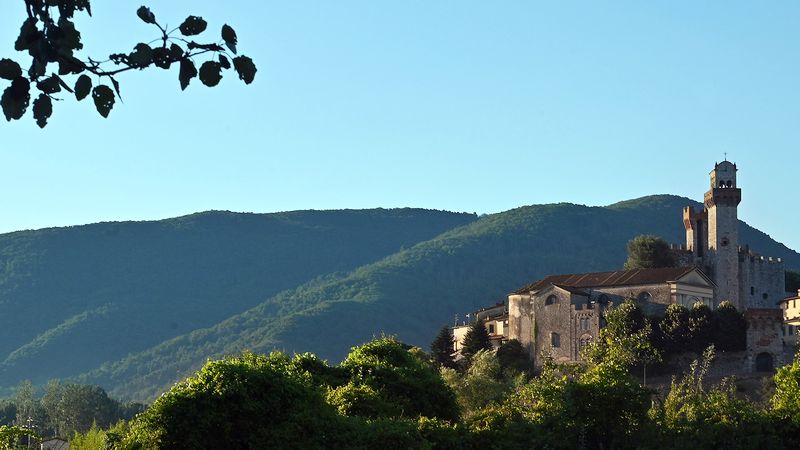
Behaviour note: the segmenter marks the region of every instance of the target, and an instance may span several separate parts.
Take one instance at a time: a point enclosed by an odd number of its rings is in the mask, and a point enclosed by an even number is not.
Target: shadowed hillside
[[[50,378],[72,376],[194,330],[212,325],[250,308],[281,291],[296,287],[320,275],[352,270],[476,219],[475,215],[416,209],[373,210],[305,211],[270,214],[208,212],[167,220],[148,222],[124,222],[18,232],[0,236],[0,386],[9,387],[26,378],[42,383]]]
[[[488,216],[346,274],[326,276],[274,296],[255,307],[212,327],[195,331],[163,343],[151,349],[105,365],[81,377],[81,381],[102,384],[118,396],[148,399],[204,362],[206,358],[238,353],[246,349],[262,352],[278,349],[301,352],[310,351],[334,361],[341,359],[350,348],[382,332],[396,335],[403,341],[426,347],[441,326],[453,322],[453,315],[503,299],[507,292],[547,274],[616,269],[624,263],[626,241],[639,234],[656,234],[674,242],[684,242],[680,208],[695,202],[675,196],[653,196],[604,207],[590,207],[566,204],[528,206]],[[800,255],[745,224],[741,224],[741,241],[768,255],[784,257],[790,267],[800,267]]]

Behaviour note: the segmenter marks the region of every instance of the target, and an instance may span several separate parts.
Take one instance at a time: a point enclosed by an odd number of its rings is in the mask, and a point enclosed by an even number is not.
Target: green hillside
[[[117,396],[147,400],[158,394],[170,384],[201,365],[206,358],[238,353],[246,349],[263,352],[277,348],[289,351],[310,351],[334,361],[340,360],[351,347],[381,332],[393,334],[407,342],[426,347],[442,324],[452,323],[454,316],[503,299],[508,291],[548,274],[617,269],[625,262],[625,242],[639,234],[657,234],[673,242],[684,242],[680,208],[695,202],[675,196],[653,196],[604,207],[590,207],[568,204],[528,206],[488,216],[346,274],[329,275],[275,295],[257,306],[209,328],[194,331],[101,367],[80,377],[80,381],[102,384]],[[789,267],[800,267],[800,254],[772,241],[767,235],[742,223],[740,233],[742,241],[765,254],[786,258]]]
[[[44,383],[48,378],[73,376],[134,352],[144,350],[168,339],[219,323],[224,319],[247,310],[283,290],[296,287],[320,275],[350,271],[476,219],[475,215],[416,209],[370,210],[304,211],[273,214],[250,214],[223,212],[206,212],[163,221],[110,223],[0,234],[0,387],[14,386],[22,378]]]

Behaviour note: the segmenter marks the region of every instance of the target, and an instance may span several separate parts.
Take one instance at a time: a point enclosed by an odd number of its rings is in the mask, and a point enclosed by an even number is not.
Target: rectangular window
[[[755,293],[755,289],[752,285],[750,291],[750,295],[754,295]]]
[[[488,330],[489,334],[495,334],[495,325],[493,324],[489,324],[488,326]]]
[[[559,348],[560,346],[560,335],[557,333],[553,332],[552,334],[551,332],[551,346],[554,348]]]

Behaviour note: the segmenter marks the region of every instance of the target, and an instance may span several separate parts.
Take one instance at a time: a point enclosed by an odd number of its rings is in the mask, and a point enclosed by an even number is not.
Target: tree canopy
[[[96,109],[101,116],[108,117],[117,100],[121,98],[118,74],[133,70],[141,70],[152,67],[168,70],[173,64],[179,66],[178,79],[182,90],[186,89],[192,79],[199,76],[201,83],[211,88],[221,82],[223,71],[233,69],[247,85],[253,82],[257,69],[251,58],[237,54],[238,37],[234,29],[226,24],[222,26],[219,41],[200,43],[193,39],[204,32],[209,24],[201,17],[190,15],[177,28],[169,30],[158,21],[155,14],[144,5],[136,11],[138,18],[158,31],[148,43],[140,42],[134,45],[132,51],[112,54],[105,58],[82,57],[80,53],[84,48],[81,32],[75,27],[74,16],[78,13],[92,14],[90,0],[23,0],[27,16],[20,29],[20,33],[14,44],[15,51],[26,52],[30,59],[29,67],[9,58],[0,58],[0,78],[10,82],[0,98],[0,104],[7,121],[22,119],[30,104],[34,89],[39,92],[32,104],[33,116],[39,127],[45,128],[53,112],[53,100],[64,100],[57,95],[66,91],[80,101],[91,95]],[[211,56],[198,67],[193,59],[201,55]]]
[[[450,327],[443,326],[431,344],[431,352],[435,362],[441,366],[448,367],[453,366],[452,352],[453,354],[453,339]]]
[[[650,235],[640,235],[629,241],[627,245],[628,253],[628,258],[624,266],[625,269],[655,268],[670,267],[675,266],[675,260],[669,248],[669,244],[661,237]]]
[[[491,344],[488,332],[485,325],[485,322],[481,320],[477,320],[470,327],[464,337],[461,353],[463,357],[468,359],[477,353],[482,350],[487,350],[491,348]]]

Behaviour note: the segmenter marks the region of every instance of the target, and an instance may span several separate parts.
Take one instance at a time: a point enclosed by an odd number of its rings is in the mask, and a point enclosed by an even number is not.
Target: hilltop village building
[[[798,290],[797,295],[784,299],[778,304],[783,312],[783,319],[784,323],[783,330],[783,334],[784,342],[789,346],[793,348],[797,346],[798,340],[798,330],[800,330],[800,290]]]
[[[468,317],[483,322],[487,330],[493,349],[498,349],[503,343],[507,341],[508,319],[508,312],[505,301],[496,303],[494,306],[486,307],[474,312]],[[461,325],[456,324],[452,330],[455,355],[460,355],[460,354],[466,334],[471,325],[463,321]]]
[[[741,200],[741,189],[737,186],[736,165],[726,160],[715,165],[710,174],[710,188],[704,197],[704,207],[701,212],[688,207],[683,209],[683,220],[686,231],[686,243],[673,247],[679,267],[547,276],[508,295],[507,322],[503,338],[520,340],[537,366],[538,355],[549,353],[558,362],[580,361],[581,349],[598,336],[603,324],[603,310],[626,299],[635,299],[647,315],[662,315],[668,305],[677,303],[690,308],[696,303],[702,303],[714,309],[723,301],[730,301],[744,314],[748,324],[747,337],[746,366],[754,370],[769,370],[783,360],[784,348],[783,312],[776,304],[785,297],[784,264],[780,258],[764,258],[739,243],[737,207]]]

